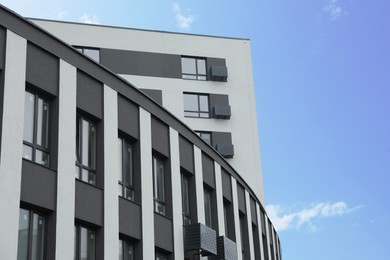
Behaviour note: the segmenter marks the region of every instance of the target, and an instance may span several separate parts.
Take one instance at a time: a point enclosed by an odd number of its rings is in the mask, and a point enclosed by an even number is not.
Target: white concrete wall
[[[221,171],[221,167],[218,163],[214,162],[215,180],[215,190],[216,194],[217,208],[218,224],[219,236],[225,236],[226,231],[225,228],[224,210],[223,199],[222,178]]]
[[[251,187],[262,202],[263,199],[262,177],[256,108],[250,46],[249,40],[170,33],[98,26],[85,25],[34,20],[37,24],[71,44],[75,45],[127,50],[131,50],[203,57],[225,58],[229,74],[227,83],[218,82],[174,79],[125,75],[121,75],[139,88],[158,89],[163,90],[163,105],[170,111],[194,130],[231,132],[235,151],[234,158],[228,160]],[[228,94],[232,112],[230,120],[184,118],[182,93],[186,92]]]
[[[24,124],[25,81],[27,41],[23,38],[8,30],[7,29],[5,70],[4,79],[4,101],[3,108],[1,145],[0,166],[0,206],[1,210],[0,219],[0,255],[2,259],[16,259],[17,253],[19,218],[20,193],[21,185],[22,151]]]
[[[154,209],[153,190],[152,157],[152,149],[151,126],[151,114],[142,108],[139,108],[140,132],[140,146],[141,168],[141,200],[142,208],[141,206],[142,222],[142,247],[143,259],[155,259],[154,236]]]
[[[257,221],[258,225],[259,239],[260,248],[254,250],[260,250],[260,253],[261,259],[265,259],[264,256],[263,240],[262,233],[261,216],[261,212],[259,204],[256,203]]]
[[[57,184],[57,195],[56,230],[56,246],[55,255],[57,260],[64,260],[73,259],[74,249],[74,233],[75,209],[75,177],[74,173],[75,169],[76,131],[76,114],[77,72],[76,68],[60,59],[59,88],[59,122],[58,145],[58,161]]]
[[[233,210],[234,215],[235,231],[236,238],[237,254],[237,260],[243,260],[242,257],[242,246],[241,241],[240,222],[239,212],[238,201],[237,186],[237,182],[235,178],[231,177],[232,189]]]
[[[180,164],[179,139],[179,133],[172,128],[169,128],[170,138],[170,149],[171,169],[172,191],[172,200],[173,222],[173,236],[174,250],[173,254],[175,259],[183,259],[184,254],[183,233],[182,203],[181,177]]]
[[[203,179],[202,160],[201,151],[198,147],[194,145],[194,155],[195,181],[196,201],[197,205],[196,206],[197,208],[198,222],[204,224],[205,226],[205,218],[204,197],[204,192]]]
[[[118,193],[118,174],[119,168],[118,159],[119,155],[118,150],[118,109],[117,92],[105,85],[104,88],[104,259],[117,259],[119,254],[118,242],[119,236],[119,216]]]
[[[246,210],[247,224],[248,228],[249,246],[249,253],[250,259],[255,259],[254,248],[253,234],[252,225],[252,219],[250,203],[250,197],[249,192],[245,190],[245,194]]]

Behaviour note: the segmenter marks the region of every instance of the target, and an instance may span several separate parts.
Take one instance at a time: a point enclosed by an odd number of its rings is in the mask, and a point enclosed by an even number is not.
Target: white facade
[[[37,24],[67,43],[76,46],[122,50],[179,55],[195,57],[208,57],[225,59],[228,72],[227,82],[204,81],[120,74],[138,88],[162,90],[162,99],[163,106],[195,131],[205,131],[228,132],[232,133],[232,142],[234,146],[234,157],[227,160],[240,174],[257,195],[260,200],[264,202],[258,129],[251,58],[250,41],[246,39],[240,39],[204,36],[163,32],[130,29],[40,20],[32,20]],[[214,94],[223,94],[228,95],[231,108],[231,115],[230,120],[190,118],[184,116],[183,92]]]

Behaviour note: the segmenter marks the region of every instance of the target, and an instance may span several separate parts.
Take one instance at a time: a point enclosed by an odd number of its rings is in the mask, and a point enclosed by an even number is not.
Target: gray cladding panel
[[[155,213],[154,212],[154,216],[155,238],[155,246],[159,247],[160,248],[169,252],[173,252],[173,224],[172,220],[165,217],[159,214]]]
[[[214,166],[214,162],[210,157],[203,153],[202,154],[202,161],[203,179],[204,183],[205,183],[214,189],[215,189],[215,177]]]
[[[56,205],[57,173],[54,171],[29,161],[23,159],[22,164],[22,171],[21,194],[21,201],[29,203],[44,208],[49,209],[53,211],[56,209]]]
[[[215,106],[216,105],[229,105],[229,99],[228,95],[220,94],[210,94],[209,96],[209,100],[210,106],[211,108]]]
[[[119,232],[127,236],[140,240],[142,232],[141,231],[141,207],[138,205],[123,198],[119,197]]]
[[[4,69],[5,61],[5,57],[6,39],[6,30],[2,27],[0,25],[0,69]]]
[[[239,184],[237,184],[237,190],[239,209],[241,211],[245,214],[246,214],[246,208],[245,195],[245,191],[243,187]]]
[[[232,194],[231,181],[231,177],[223,168],[221,172],[222,174],[222,182],[223,196],[228,200],[231,202],[232,202]]]
[[[27,48],[27,60],[26,77],[26,81],[38,87],[55,96],[58,96],[59,84],[59,62],[58,58],[52,55],[40,48],[33,44],[28,43]]]
[[[120,95],[118,95],[118,127],[120,130],[137,139],[139,139],[139,107],[127,99]]]
[[[180,166],[182,167],[189,172],[193,174],[194,172],[194,151],[192,143],[191,143],[186,139],[180,135],[179,138],[180,159]]]
[[[177,55],[157,53],[143,52],[109,49],[100,49],[100,63],[118,74],[124,74],[159,77],[176,78],[181,78],[181,56]]]
[[[210,70],[211,72],[211,67],[216,66],[226,66],[226,61],[225,59],[217,58],[207,58],[207,70],[208,80],[211,80],[211,75]]]
[[[94,224],[98,226],[103,226],[103,191],[93,186],[78,180],[76,180],[75,203],[75,218],[84,221]]]
[[[152,133],[152,148],[161,154],[169,158],[170,151],[168,150],[170,149],[169,142],[169,130],[168,126],[161,122],[161,121],[154,117],[153,116],[151,121]]]
[[[257,225],[257,220],[256,207],[256,203],[254,199],[253,200],[252,196],[250,196],[250,202],[251,218],[253,223]]]
[[[102,83],[91,77],[81,71],[77,71],[77,107],[90,114],[100,119],[103,119],[103,87]]]
[[[148,89],[139,89],[160,105],[162,106],[163,105],[162,94],[162,90]]]
[[[232,142],[232,136],[230,132],[212,132],[212,138],[211,136],[212,142],[212,146],[215,147],[219,144],[223,144],[225,145],[230,144],[231,146]]]

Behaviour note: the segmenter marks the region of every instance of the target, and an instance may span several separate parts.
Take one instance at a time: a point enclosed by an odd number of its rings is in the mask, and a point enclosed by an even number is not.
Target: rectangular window
[[[182,207],[183,221],[183,225],[187,225],[191,224],[190,204],[189,197],[189,181],[190,183],[189,177],[182,173],[181,187],[182,195]]]
[[[154,188],[154,192],[155,212],[156,212],[160,214],[165,215],[165,192],[164,169],[164,165],[163,161],[159,158],[155,156],[153,156],[153,172]]]
[[[24,209],[20,209],[19,222],[18,239],[18,243],[17,260],[43,260],[44,250],[44,217],[36,212]]]
[[[134,197],[133,174],[132,151],[132,146],[128,141],[123,138],[118,138],[118,147],[119,171],[118,175],[119,179],[119,195],[129,200],[134,201]]]
[[[209,95],[205,94],[184,93],[184,116],[187,117],[208,118],[209,118]]]
[[[168,259],[167,255],[157,251],[155,253],[155,259],[158,260],[166,260]]]
[[[119,239],[119,260],[133,260],[134,258],[134,250],[133,246],[129,241],[125,240],[123,240]]]
[[[95,260],[95,231],[91,229],[82,226],[76,225],[74,235],[75,233],[74,244],[74,260]]]
[[[99,63],[100,61],[100,50],[98,49],[89,48],[79,47],[74,47],[82,53],[89,57],[95,61]]]
[[[204,188],[204,198],[205,216],[205,223],[208,227],[212,228],[212,217],[211,200],[211,193],[208,189]]]
[[[87,119],[80,115],[77,116],[76,137],[76,178],[93,185],[96,185],[96,126],[91,122]]]
[[[206,75],[206,60],[201,58],[199,58],[181,57],[182,69],[182,78],[184,79],[201,80],[205,81],[207,79]]]
[[[211,138],[211,134],[210,132],[196,131],[195,131],[203,140],[204,141],[211,146],[212,143]]]
[[[49,102],[37,94],[32,93],[28,91],[25,91],[24,124],[23,156],[23,158],[27,159],[46,166],[49,166]]]

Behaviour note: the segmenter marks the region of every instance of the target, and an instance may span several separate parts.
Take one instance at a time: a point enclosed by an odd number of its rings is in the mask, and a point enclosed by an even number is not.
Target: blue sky
[[[390,68],[390,2],[386,0],[306,0],[284,1],[280,0],[208,1],[134,1],[130,0],[90,1],[0,0],[2,4],[25,16],[149,29],[224,36],[250,38],[251,42],[258,115],[265,194],[268,211],[278,229],[282,244],[284,260],[365,260],[369,259],[390,260],[390,207],[387,201],[390,197]]]

